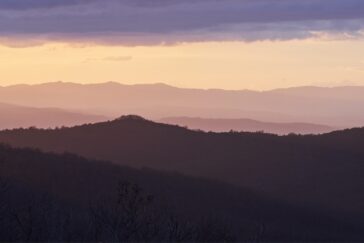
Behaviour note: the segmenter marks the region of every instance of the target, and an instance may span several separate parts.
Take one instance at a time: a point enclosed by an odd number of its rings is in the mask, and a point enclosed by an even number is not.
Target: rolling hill
[[[194,130],[199,129],[204,131],[223,132],[234,131],[257,132],[262,132],[275,134],[282,135],[286,135],[291,133],[300,134],[318,134],[327,133],[335,130],[335,128],[328,126],[315,124],[305,123],[279,123],[265,122],[249,119],[221,119],[203,118],[181,117],[171,117],[167,118],[159,119],[159,122],[174,125],[185,126],[189,128]]]
[[[132,166],[137,168],[148,167],[154,169],[168,171],[174,171],[188,175],[216,179],[249,189],[255,192],[276,200],[298,206],[315,208],[323,212],[336,215],[343,214],[350,222],[361,220],[364,214],[364,190],[364,181],[363,177],[364,169],[364,154],[362,147],[364,140],[364,129],[345,130],[322,135],[294,136],[281,136],[258,133],[209,133],[193,131],[180,127],[152,122],[137,116],[125,116],[113,121],[54,130],[30,129],[21,129],[0,132],[0,141],[18,147],[32,147],[60,153],[67,151],[89,158],[107,160],[117,164]]]
[[[259,196],[246,189],[236,187],[219,182],[184,176],[176,173],[163,173],[148,169],[139,170],[115,165],[104,161],[87,160],[78,156],[69,154],[57,155],[26,149],[16,149],[0,145],[0,237],[7,241],[114,241],[118,240],[139,241],[223,241],[239,240],[252,241],[330,241],[362,239],[362,225],[350,224],[338,220],[336,215],[327,215],[321,212],[295,207]],[[138,185],[126,194],[120,190],[120,181],[125,185]],[[140,204],[145,195],[153,195],[153,205]],[[116,207],[121,203],[132,203],[132,208]],[[131,217],[124,225],[123,217]],[[130,225],[138,227],[136,232]]]
[[[109,117],[116,117],[122,114],[139,114],[150,119],[158,120],[162,118],[179,116],[213,118],[244,118],[272,122],[290,122],[324,124],[337,127],[349,127],[364,126],[364,116],[361,111],[364,104],[364,87],[341,87],[335,88],[301,87],[260,92],[256,91],[242,90],[235,91],[211,89],[207,90],[178,88],[162,84],[134,85],[125,85],[114,82],[84,85],[73,83],[56,82],[37,85],[20,85],[0,87],[0,102],[35,107],[55,107],[67,110],[76,110],[92,114],[100,114]]]
[[[4,129],[21,128],[21,127],[26,128],[34,126],[40,128],[52,128],[66,126],[73,126],[88,123],[93,123],[102,121],[108,119],[104,116],[92,115],[68,111],[56,108],[37,108],[15,105],[0,103],[0,130]]]

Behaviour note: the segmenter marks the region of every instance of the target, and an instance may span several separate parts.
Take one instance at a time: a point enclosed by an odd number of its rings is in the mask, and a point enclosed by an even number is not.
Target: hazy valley
[[[159,122],[168,124],[184,126],[190,129],[207,131],[220,132],[238,131],[253,132],[260,132],[276,134],[281,135],[286,135],[291,133],[300,134],[319,134],[331,132],[339,129],[333,127],[322,125],[307,123],[281,123],[265,122],[249,119],[223,119],[203,118],[181,117],[169,117],[158,120]]]
[[[168,117],[185,117],[250,119],[267,122],[311,123],[343,128],[362,126],[364,122],[364,116],[361,111],[364,104],[364,87],[348,87],[328,88],[310,87],[292,88],[260,92],[247,90],[237,91],[221,90],[183,89],[161,84],[135,85],[125,85],[114,82],[84,85],[73,83],[56,82],[37,85],[19,85],[4,87],[0,87],[0,102],[40,108],[54,107],[62,109],[100,115],[115,118],[123,114],[137,114],[152,120],[157,120]]]
[[[68,111],[57,108],[37,108],[15,105],[0,103],[0,130],[6,129],[35,127],[42,128],[52,128],[66,126],[72,126],[103,121],[108,119],[104,116],[96,115],[92,115]]]

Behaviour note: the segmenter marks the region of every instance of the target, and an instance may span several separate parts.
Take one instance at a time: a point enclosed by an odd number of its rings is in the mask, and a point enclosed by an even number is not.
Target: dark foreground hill
[[[188,175],[216,179],[244,187],[271,198],[301,207],[312,207],[322,212],[341,217],[351,223],[362,222],[364,211],[364,151],[361,146],[364,142],[364,129],[357,129],[316,136],[280,136],[257,133],[209,133],[192,131],[179,127],[151,122],[135,116],[127,116],[113,121],[95,124],[55,130],[23,129],[0,132],[0,141],[19,147],[35,147],[47,151],[63,152],[67,151],[90,158],[108,160],[118,164],[136,167],[148,167],[159,170],[174,171]]]
[[[0,145],[0,241],[159,241],[231,241],[235,240],[264,241],[319,241],[358,240],[363,239],[364,235],[360,231],[362,226],[338,221],[335,216],[328,216],[321,212],[294,207],[258,196],[247,190],[213,181],[183,176],[175,173],[162,173],[147,169],[139,170],[115,165],[106,162],[87,160],[71,154],[56,155],[25,149],[14,149]]]
[[[192,129],[199,129],[204,131],[223,132],[235,131],[254,132],[264,131],[265,133],[269,133],[281,135],[287,135],[291,133],[300,134],[319,134],[331,132],[335,130],[334,128],[329,126],[316,124],[306,123],[283,123],[265,122],[249,119],[221,119],[205,118],[183,117],[170,117],[168,118],[164,118],[158,121],[162,123],[189,127],[187,128]]]

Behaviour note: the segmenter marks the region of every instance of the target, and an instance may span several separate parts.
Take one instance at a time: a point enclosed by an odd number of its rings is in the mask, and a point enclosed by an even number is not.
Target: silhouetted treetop
[[[146,119],[141,116],[135,115],[123,115],[118,118],[114,120],[119,121],[128,121],[126,120],[135,121],[147,121]]]

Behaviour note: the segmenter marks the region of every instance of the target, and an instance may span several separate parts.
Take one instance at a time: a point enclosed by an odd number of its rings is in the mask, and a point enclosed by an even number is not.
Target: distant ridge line
[[[90,83],[83,83],[64,81],[52,81],[54,82],[35,83],[33,84],[21,83],[5,85],[0,85],[0,88],[4,88],[19,87],[23,86],[26,87],[43,86],[52,85],[71,85],[84,86],[107,85],[116,85],[133,87],[142,86],[156,86],[172,88],[178,89],[193,90],[219,91],[246,92],[254,92],[263,93],[268,92],[283,91],[299,89],[330,89],[353,88],[364,88],[364,85],[354,85],[332,86],[321,86],[311,85],[295,86],[276,88],[263,90],[247,89],[248,88],[234,89],[215,88],[211,87],[209,88],[187,87],[180,87],[173,85],[161,82],[151,83],[144,83],[128,84],[120,82],[114,81],[110,81]]]

